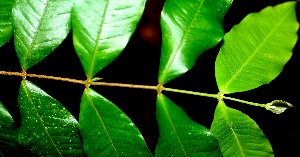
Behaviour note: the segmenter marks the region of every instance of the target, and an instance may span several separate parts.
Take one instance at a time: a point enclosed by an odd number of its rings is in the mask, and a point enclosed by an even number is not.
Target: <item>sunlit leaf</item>
[[[73,0],[18,0],[16,4],[13,8],[13,17],[14,35],[15,47],[21,66],[24,71],[36,64],[42,60],[61,44],[61,43],[66,37],[70,30],[71,26],[71,19],[70,17],[71,7],[73,3]]]
[[[0,103],[0,151],[3,155],[4,156],[13,156],[17,153],[19,146],[18,142],[18,138],[19,130],[14,122],[12,117],[10,114],[1,102]]]
[[[203,126],[191,120],[185,112],[164,95],[160,94],[157,98],[156,116],[157,118],[159,130],[159,137],[157,145],[155,152],[155,156],[174,156],[178,157],[182,156],[191,157],[207,156],[211,157],[218,156],[222,156],[219,145],[217,140],[209,130]]]
[[[13,32],[12,31],[12,5],[14,4],[14,0],[0,0],[0,47],[4,44],[9,41],[9,40],[12,36]]]
[[[21,120],[20,135],[19,140],[21,145],[31,149],[32,152],[40,155],[41,156],[83,156],[83,152],[82,145],[79,133],[79,126],[77,120],[71,115],[67,109],[56,100],[50,96],[38,87],[30,82],[25,80],[23,80],[21,84],[18,101],[21,114]]]
[[[136,26],[140,19],[144,9],[145,1],[147,0],[128,0],[124,1],[116,0],[79,0],[74,6],[72,10],[72,25],[74,46],[84,69],[86,76],[90,79],[95,76],[98,72],[110,63],[120,54],[127,44],[136,27]]]
[[[291,57],[293,48],[295,46],[297,39],[297,31],[299,27],[296,16],[295,11],[296,2],[285,2],[287,3],[280,4],[274,7],[268,7],[257,13],[251,13],[242,20],[241,23],[233,27],[231,31],[226,34],[224,38],[224,43],[216,60],[215,73],[217,82],[220,92],[225,94],[227,93],[242,92],[256,88],[264,84],[268,84],[280,74],[284,66]]]
[[[80,131],[83,141],[83,145],[85,153],[90,157],[119,156],[129,156],[127,157],[141,156],[145,157],[152,156],[151,152],[148,149],[142,135],[134,124],[127,115],[123,112],[115,105],[111,102],[91,89],[85,89],[82,98],[80,108],[80,117],[79,121],[80,127]]]
[[[232,1],[233,0],[166,0],[162,13],[161,18],[162,40],[162,51],[159,70],[159,82],[163,84],[183,74],[193,67],[197,59],[204,51],[213,47],[221,41],[224,35],[223,26],[223,17],[231,5]]]
[[[220,101],[215,111],[214,119],[210,129],[211,131],[218,140],[224,157],[253,157],[255,156],[270,157],[274,156],[272,150],[272,148],[268,140],[255,122],[255,121],[245,114],[237,110],[227,107],[223,101]]]

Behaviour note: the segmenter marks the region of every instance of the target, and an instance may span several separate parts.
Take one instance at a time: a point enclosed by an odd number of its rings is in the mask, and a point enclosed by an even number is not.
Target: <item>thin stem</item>
[[[25,72],[20,73],[18,72],[14,72],[0,71],[0,74],[5,75],[9,75],[20,76],[24,78],[27,77],[32,77],[48,79],[64,81],[81,84],[88,86],[91,85],[112,86],[117,87],[123,87],[132,88],[145,89],[156,90],[160,95],[161,91],[166,91],[180,93],[195,95],[209,97],[219,99],[226,99],[247,104],[266,108],[268,104],[261,104],[247,101],[225,96],[224,95],[216,94],[212,94],[197,92],[184,90],[178,89],[168,88],[164,87],[160,84],[156,85],[158,86],[142,85],[128,84],[118,83],[98,82],[94,82],[89,80],[83,81],[85,80],[78,80],[74,79],[66,78],[51,76],[44,75],[28,74]]]
[[[179,89],[175,89],[171,88],[161,87],[161,90],[166,91],[181,93],[195,95],[208,97],[217,98],[219,97],[218,94],[211,94],[198,92],[183,90]]]
[[[72,79],[68,78],[57,77],[53,76],[42,75],[32,74],[28,74],[24,72],[20,73],[18,72],[14,72],[0,71],[0,74],[5,75],[21,76],[22,77],[30,77],[41,78],[48,79],[57,80],[70,82],[75,83],[84,84],[85,81],[81,80]]]
[[[143,85],[127,84],[120,83],[116,83],[100,82],[90,82],[90,85],[96,85],[107,86],[122,87],[133,88],[146,89],[157,90],[157,86]]]
[[[243,103],[255,106],[264,107],[265,109],[268,105],[267,104],[263,104],[251,102],[243,100],[230,97],[222,96],[220,97],[223,99],[233,100],[234,101]]]

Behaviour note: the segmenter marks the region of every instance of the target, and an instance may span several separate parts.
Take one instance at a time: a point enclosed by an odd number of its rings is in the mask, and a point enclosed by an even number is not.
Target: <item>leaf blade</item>
[[[193,67],[198,57],[205,51],[215,46],[220,42],[224,35],[222,23],[224,15],[232,3],[232,0],[222,0],[217,2],[212,0],[193,0],[183,1],[167,0],[164,5],[161,17],[162,38],[162,51],[159,69],[159,78],[158,76],[159,83],[164,84],[177,77],[183,74]]]
[[[245,114],[237,110],[227,107],[223,101],[220,101],[216,109],[213,122],[211,126],[211,131],[219,141],[222,152],[224,157],[233,156],[237,157],[242,156],[240,157],[249,156],[274,156],[273,153],[272,148],[268,140],[255,122],[255,121]],[[251,138],[248,137],[251,136]]]
[[[151,152],[149,151],[143,138],[137,127],[132,122],[129,117],[116,106],[111,102],[93,90],[91,89],[85,89],[82,98],[80,112],[80,131],[82,136],[84,149],[87,156],[148,156],[152,156]]]
[[[18,140],[19,130],[14,122],[13,118],[12,117],[8,111],[0,101],[0,153],[2,153],[4,157],[9,155],[14,156],[20,155],[21,154],[17,154],[19,147]]]
[[[13,32],[12,31],[12,7],[14,3],[14,0],[0,0],[0,11],[1,9],[0,16],[0,47],[9,41],[12,36]]]
[[[44,156],[44,155],[59,156],[83,156],[83,151],[79,133],[79,128],[77,120],[60,103],[38,87],[27,80],[23,80],[21,84],[19,96],[19,106],[21,114],[21,118],[20,137],[19,139],[20,145],[30,148],[32,152]]]
[[[257,13],[252,13],[245,17],[240,24],[233,27],[232,30],[225,35],[223,44],[216,60],[216,79],[220,92],[226,94],[237,92],[242,92],[256,88],[264,84],[268,84],[280,74],[284,66],[291,57],[293,48],[297,40],[297,32],[299,25],[296,18],[295,9],[296,2],[285,2],[287,3],[280,4],[274,7],[268,7]]]
[[[65,39],[71,28],[70,12],[73,0],[19,0],[13,8],[13,15],[15,47],[23,71],[25,71],[36,64],[42,60],[61,44],[64,39]]]
[[[214,137],[210,131],[202,125],[198,124],[189,118],[183,110],[176,105],[169,99],[165,96],[161,94],[157,96],[157,100],[156,115],[158,123],[159,129],[159,137],[157,145],[155,152],[155,156],[217,156],[223,156],[220,150],[218,142]]]
[[[96,75],[99,71],[105,67],[111,62],[120,54],[127,44],[136,27],[136,26],[140,19],[143,11],[144,10],[145,0],[139,0],[122,2],[115,0],[87,0],[85,1],[78,1],[72,10],[73,35],[74,47],[84,69],[86,76],[90,79]]]

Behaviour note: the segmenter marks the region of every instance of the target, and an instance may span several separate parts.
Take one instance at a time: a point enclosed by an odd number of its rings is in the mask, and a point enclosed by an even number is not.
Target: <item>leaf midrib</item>
[[[190,30],[200,10],[203,4],[204,0],[202,0],[200,3],[200,4],[190,24],[188,27],[188,28],[182,38],[174,53],[172,53],[171,59],[170,63],[169,61],[168,63],[165,70],[164,70],[162,78],[160,83],[162,84],[164,83],[162,83],[164,79],[166,76],[166,75],[174,61],[179,52],[179,50],[183,44],[183,42]]]
[[[97,39],[95,43],[96,45],[95,44],[95,49],[93,55],[93,57],[90,70],[89,75],[87,79],[89,80],[92,79],[92,75],[94,67],[95,60],[96,58],[96,54],[99,46],[99,42],[101,38],[101,35],[103,30],[103,26],[106,18],[106,13],[107,15],[108,8],[110,1],[111,0],[107,0],[107,1],[103,15],[103,18],[100,25],[100,28]]]
[[[225,107],[228,107],[224,104],[222,104],[222,107],[221,108],[225,118],[229,127],[233,134],[235,139],[236,139],[237,144],[241,153],[242,157],[245,157],[245,155],[243,151],[242,147],[235,131],[233,128],[233,127],[230,120],[229,119],[229,118],[226,111],[224,110],[226,110]],[[223,103],[224,103],[225,102],[220,102]]]
[[[118,157],[119,155],[119,154],[115,146],[113,141],[112,140],[110,135],[107,129],[105,124],[104,123],[102,118],[100,114],[95,106],[89,93],[89,89],[85,89],[87,90],[86,93],[89,100],[93,108],[96,113],[96,114],[101,122],[102,125],[105,131],[107,136],[108,136],[109,140],[117,155]]]
[[[26,71],[27,67],[26,69],[27,65],[28,59],[30,55],[30,54],[32,51],[33,45],[35,44],[36,38],[41,26],[42,21],[43,21],[46,10],[49,3],[49,0],[47,0],[46,5],[45,3],[45,7],[41,16],[41,18],[39,22],[39,24],[37,28],[32,41],[29,49],[27,53],[27,54],[24,66],[22,70],[25,71]],[[33,7],[32,9],[34,10]],[[29,3],[28,5],[30,5]]]
[[[171,125],[174,132],[177,138],[180,145],[185,156],[187,157],[187,154],[182,143],[181,142],[181,141],[177,133],[176,129],[174,125],[167,109],[164,101],[163,100],[162,96],[160,93],[159,98],[160,98],[164,109],[166,113]]]
[[[292,11],[290,11],[290,12],[286,14],[287,15],[283,17],[278,23],[270,32],[261,43],[253,52],[252,54],[240,68],[232,77],[223,88],[224,89],[220,90],[221,94],[226,94],[227,87],[231,84],[232,81],[236,79],[236,78],[240,73],[247,65],[259,51],[264,45],[265,43],[271,36],[275,31],[283,22],[288,16]]]
[[[28,97],[38,117],[49,138],[51,141],[51,142],[55,148],[57,152],[58,152],[61,157],[63,157],[63,156],[58,148],[54,142],[50,134],[49,133],[47,128],[43,122],[42,118],[37,110],[37,109],[29,93],[28,89],[26,85],[26,84],[25,80],[23,83],[24,83],[23,87],[24,87],[26,94]]]

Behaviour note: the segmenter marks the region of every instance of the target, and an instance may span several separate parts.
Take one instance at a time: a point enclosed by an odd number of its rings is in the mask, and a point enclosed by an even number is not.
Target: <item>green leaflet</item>
[[[17,151],[19,151],[18,136],[19,130],[15,124],[11,115],[10,114],[1,102],[0,103],[0,157],[2,152],[3,157],[4,156],[13,156],[17,154]]]
[[[20,89],[18,101],[21,114],[21,120],[20,135],[19,139],[20,145],[30,148],[33,153],[37,153],[41,156],[83,156],[83,152],[82,145],[79,133],[79,128],[77,120],[67,111],[65,107],[38,87],[30,82],[25,80],[22,80]]]
[[[160,94],[157,98],[156,115],[158,123],[159,129],[159,137],[157,145],[155,152],[155,156],[177,156],[175,157],[186,156],[190,157],[194,156],[196,157],[205,156],[210,157],[219,156],[223,156],[220,150],[220,148],[217,140],[209,130],[203,126],[191,120],[185,112],[164,95]]]
[[[85,153],[90,157],[103,157],[107,156],[111,157],[118,156],[126,156],[130,157],[137,156],[142,156],[144,157],[153,156],[147,147],[142,135],[132,121],[114,104],[108,100],[91,89],[85,89],[82,98],[80,108],[80,116],[79,121],[80,127],[80,131],[83,141],[83,145]]]
[[[202,53],[218,44],[222,39],[224,35],[223,26],[223,18],[232,3],[232,0],[186,0],[182,1],[178,0],[167,0],[164,5],[161,17],[162,41],[162,51],[159,70],[159,78],[158,76],[159,83],[164,84],[177,77],[183,74],[193,67],[197,59]]]
[[[297,32],[299,25],[296,18],[295,9],[296,2],[285,2],[287,3],[280,4],[274,7],[268,7],[257,13],[251,13],[242,20],[241,23],[233,27],[232,30],[225,35],[223,44],[216,60],[215,71],[216,79],[220,92],[224,94],[230,93],[247,91],[258,87],[264,84],[268,84],[280,74],[284,66],[291,57],[293,48],[297,40]]]
[[[61,44],[61,43],[66,37],[70,30],[71,26],[70,11],[74,0],[18,0],[16,4],[13,8],[13,18],[14,30],[15,48],[22,68],[24,72],[25,71],[42,60]]]
[[[14,3],[14,0],[0,0],[0,47],[4,44],[9,41],[9,40],[12,36],[12,17],[11,19],[12,11],[12,7]]]
[[[224,157],[251,157],[257,156],[270,157],[274,156],[272,150],[272,148],[268,140],[255,122],[255,121],[245,114],[237,110],[227,107],[223,101],[220,101],[215,111],[214,119],[210,130],[218,140]]]
[[[145,3],[146,0],[133,0],[129,1],[111,0],[79,0],[74,6],[72,10],[72,20],[73,40],[75,49],[83,66],[87,78],[90,79],[96,75],[101,70],[114,60],[121,52],[125,48],[139,21],[143,12]]]

